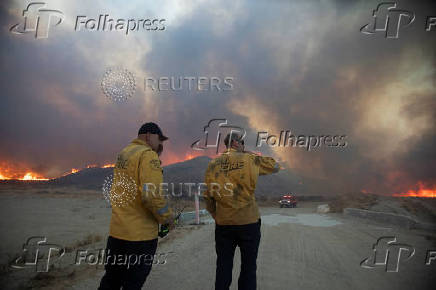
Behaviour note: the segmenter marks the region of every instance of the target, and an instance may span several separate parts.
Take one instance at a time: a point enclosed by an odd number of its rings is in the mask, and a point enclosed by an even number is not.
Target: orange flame
[[[39,177],[30,172],[27,172],[24,176],[24,177],[18,179],[21,180],[50,180],[48,179]]]
[[[101,167],[103,168],[111,168],[115,167],[115,164],[106,164]]]
[[[25,164],[16,164],[14,165],[7,162],[0,162],[0,180],[23,180],[27,181],[36,180],[49,180],[51,179],[43,176],[44,175],[39,174],[32,170],[27,169]],[[184,155],[167,152],[166,153],[163,160],[164,165],[167,165],[184,161],[189,160],[202,155],[201,152],[193,152],[185,153]],[[94,164],[89,164],[82,168],[73,168],[70,170],[65,172],[59,176],[53,177],[54,178],[65,176],[77,173],[83,169],[88,168],[114,168],[116,164],[112,163],[107,163],[101,166]]]
[[[177,154],[170,152],[165,152],[162,159],[162,162],[164,166],[168,165],[185,161],[198,157],[203,155],[204,154],[198,153],[185,153],[185,155]]]
[[[80,171],[79,169],[73,168],[72,167],[71,171],[69,171],[61,175],[61,177],[66,176],[70,174],[74,174]]]
[[[422,182],[418,182],[418,184],[417,184],[419,188],[418,190],[409,190],[409,191],[405,193],[401,193],[393,194],[393,196],[402,197],[421,197],[432,198],[436,198],[436,186],[433,188],[425,188],[424,184]]]
[[[16,166],[14,166],[6,162],[0,162],[0,180],[27,180],[25,181],[32,180],[50,180],[48,179],[43,177],[39,174],[27,169],[23,169]]]
[[[2,174],[0,172],[0,180],[7,180],[10,178],[8,178]]]
[[[39,174],[32,171],[22,169],[17,167],[11,168],[10,164],[6,164],[0,165],[0,180],[17,180],[30,181],[35,180],[44,181],[51,179],[43,177]],[[61,175],[61,176],[65,176],[70,174],[74,174],[80,171],[82,169],[72,168],[71,170]],[[115,166],[115,164],[107,163],[100,168],[111,168]],[[98,168],[97,164],[90,164],[84,168]]]

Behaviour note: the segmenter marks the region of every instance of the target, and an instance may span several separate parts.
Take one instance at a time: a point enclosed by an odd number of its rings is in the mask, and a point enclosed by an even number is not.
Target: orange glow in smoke
[[[195,156],[190,154],[187,154],[185,157],[187,158],[184,160],[189,160],[195,158]]]

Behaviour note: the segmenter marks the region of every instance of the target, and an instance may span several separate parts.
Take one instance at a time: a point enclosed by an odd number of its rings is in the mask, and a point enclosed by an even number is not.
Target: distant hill
[[[58,178],[47,181],[47,183],[55,185],[64,186],[74,186],[82,188],[91,189],[101,189],[103,183],[105,178],[113,173],[113,168],[104,168],[95,167],[91,168],[86,168],[74,173],[69,174]]]
[[[201,156],[182,162],[173,164],[163,167],[164,173],[164,182],[171,183],[181,183],[179,182],[188,183],[188,182],[199,183],[204,182],[204,177],[208,164],[212,159],[206,156]]]
[[[282,170],[275,174],[264,176],[259,176],[256,191],[256,195],[275,196],[291,193],[299,195],[323,195],[332,191],[324,187],[326,186],[324,181],[299,176],[290,170]],[[174,184],[174,191],[176,194],[180,193],[179,183],[199,183],[204,182],[204,175],[208,164],[211,159],[205,155],[188,160],[163,167],[164,173],[164,182]],[[97,190],[101,190],[105,178],[113,173],[113,168],[87,168],[75,173],[47,181],[40,181],[36,183],[38,186],[49,185],[67,187],[72,186],[78,188]],[[25,181],[14,181],[14,183],[20,183],[27,184]],[[173,190],[170,186],[169,193]],[[184,187],[185,191],[188,187]]]
[[[204,181],[204,173],[210,160],[212,160],[206,156],[201,156],[189,160],[169,165],[163,167],[164,173],[164,182],[169,183],[181,183],[179,182],[188,183],[188,182],[195,183],[199,183]],[[113,168],[97,168],[87,168],[75,173],[74,173],[48,181],[47,183],[63,186],[73,186],[91,189],[100,189],[103,183],[105,178],[113,173]]]

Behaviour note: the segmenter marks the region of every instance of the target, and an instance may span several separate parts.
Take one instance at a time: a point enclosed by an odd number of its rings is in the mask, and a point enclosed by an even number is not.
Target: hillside
[[[320,180],[299,176],[290,170],[282,170],[276,174],[259,177],[255,195],[272,196],[278,196],[283,194],[292,193],[299,195],[324,195],[333,191],[324,187],[326,183]],[[73,187],[83,189],[100,191],[106,177],[112,174],[114,168],[99,168],[87,168],[78,172],[47,181],[30,182],[22,181],[11,181],[1,182],[5,185],[16,185],[24,187],[34,186],[35,187],[53,186],[66,187]],[[174,190],[175,194],[180,193],[179,183],[199,183],[204,182],[204,175],[208,164],[211,159],[205,155],[188,160],[163,167],[164,173],[164,182],[174,184]],[[187,187],[185,186],[183,191],[187,193]],[[171,184],[168,190],[172,190]]]

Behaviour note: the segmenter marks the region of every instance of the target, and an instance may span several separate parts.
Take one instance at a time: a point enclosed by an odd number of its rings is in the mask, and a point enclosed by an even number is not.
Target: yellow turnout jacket
[[[131,241],[138,241],[151,240],[157,238],[158,234],[158,224],[168,223],[173,215],[172,211],[168,206],[167,202],[160,190],[160,185],[163,181],[163,175],[160,161],[157,154],[143,141],[139,139],[135,139],[119,153],[114,170],[114,175],[110,195],[112,210],[109,235],[121,239]]]
[[[260,156],[249,153],[239,152],[233,149],[229,149],[210,162],[206,171],[205,182],[207,185],[207,190],[204,195],[207,209],[213,217],[218,225],[243,225],[257,222],[260,216],[254,193],[258,176],[274,173],[279,170],[279,166],[273,158]]]

